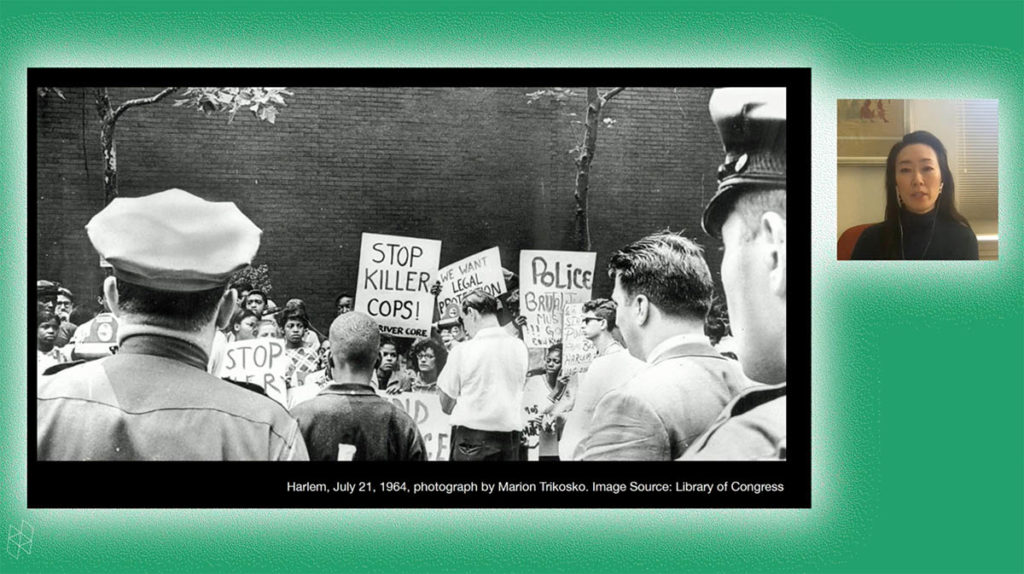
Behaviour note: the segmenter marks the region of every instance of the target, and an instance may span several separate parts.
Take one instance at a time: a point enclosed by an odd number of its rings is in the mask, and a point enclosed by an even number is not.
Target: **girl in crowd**
[[[409,367],[408,376],[389,386],[388,393],[410,391],[436,391],[438,377],[446,363],[448,353],[443,344],[433,338],[422,338],[415,341],[409,350]]]
[[[227,338],[229,342],[250,340],[256,338],[257,330],[257,326],[259,319],[254,312],[248,309],[240,309],[233,314],[228,333]]]
[[[526,403],[527,419],[524,435],[529,449],[537,448],[537,460],[559,460],[559,440],[565,422],[564,413],[572,407],[572,398],[569,388],[570,376],[562,376],[562,366],[563,348],[560,341],[548,347],[546,354],[543,374],[527,379],[525,403]],[[528,454],[523,460],[533,459]]]
[[[66,362],[70,360],[55,344],[61,321],[60,317],[50,310],[42,306],[37,306],[37,376],[41,376],[45,370],[54,365]]]

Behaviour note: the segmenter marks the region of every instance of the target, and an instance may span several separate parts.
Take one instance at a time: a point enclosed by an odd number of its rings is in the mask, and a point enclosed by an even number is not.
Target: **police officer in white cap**
[[[783,88],[733,88],[715,90],[709,105],[711,115],[720,132],[726,154],[725,162],[719,169],[719,190],[704,210],[703,227],[707,233],[722,240],[725,246],[721,275],[740,362],[748,378],[765,384],[750,388],[733,399],[710,429],[693,443],[679,460],[764,460],[785,458],[786,430],[786,297],[787,293],[786,204],[786,94]]]
[[[65,369],[40,383],[37,400],[37,443],[39,460],[308,460],[307,450],[296,421],[275,401],[221,380],[205,372],[216,328],[226,324],[235,308],[235,292],[226,288],[231,275],[251,262],[258,249],[261,232],[232,202],[211,203],[177,188],[139,198],[117,198],[87,224],[88,237],[101,256],[112,265],[115,274],[104,282],[105,299],[120,322],[117,355]]]

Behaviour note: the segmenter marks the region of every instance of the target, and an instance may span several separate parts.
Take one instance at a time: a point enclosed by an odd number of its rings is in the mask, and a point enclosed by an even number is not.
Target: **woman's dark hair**
[[[277,314],[277,322],[280,328],[284,329],[289,320],[296,320],[302,323],[305,328],[309,329],[310,323],[307,314],[300,308],[296,306],[288,307]]]
[[[958,223],[970,228],[968,221],[955,207],[956,200],[954,179],[949,164],[947,150],[937,137],[926,131],[916,131],[906,135],[890,149],[886,162],[885,185],[886,203],[882,237],[882,259],[900,259],[900,238],[899,223],[900,205],[898,201],[896,179],[896,166],[897,156],[905,147],[915,144],[927,145],[935,152],[939,166],[942,185],[942,192],[936,202],[937,217]]]
[[[434,351],[435,359],[435,373],[439,375],[446,363],[448,352],[442,343],[432,338],[422,338],[415,341],[411,347],[408,354],[409,360],[409,367],[415,372],[419,373],[418,354],[428,348]]]
[[[229,331],[233,331],[235,327],[241,324],[246,318],[251,317],[257,319],[257,322],[260,318],[254,312],[248,309],[238,309],[233,315],[229,327]]]

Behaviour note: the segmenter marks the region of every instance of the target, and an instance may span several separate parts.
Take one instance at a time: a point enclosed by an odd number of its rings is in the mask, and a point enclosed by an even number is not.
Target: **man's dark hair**
[[[461,303],[462,312],[464,313],[469,309],[474,309],[483,315],[497,315],[498,310],[497,299],[483,290],[478,289],[471,292]]]
[[[252,289],[246,296],[246,304],[248,298],[254,295],[259,295],[262,299],[265,305],[268,301],[268,297],[264,291],[257,289]]]
[[[354,303],[354,298],[351,294],[347,292],[342,293],[336,297],[335,302],[335,308],[339,304],[341,299],[347,297],[353,300]]]
[[[715,301],[707,317],[705,324],[704,331],[713,346],[718,344],[723,337],[730,335],[730,329],[727,305],[721,300]]]
[[[398,347],[395,341],[392,337],[388,335],[382,334],[380,337],[379,349],[386,345],[390,345],[394,346],[397,352]]]
[[[187,332],[196,332],[213,319],[225,290],[224,286],[197,292],[173,292],[154,289],[119,279],[116,282],[118,297],[118,306],[123,313],[138,316],[144,324]]]
[[[648,236],[621,249],[610,257],[608,276],[614,280],[617,276],[627,295],[643,294],[660,309],[670,315],[695,317],[703,321],[710,309],[713,296],[713,282],[701,247],[695,242],[680,235],[666,231]]]
[[[596,316],[604,320],[606,325],[605,330],[612,333],[616,326],[616,317],[617,305],[613,300],[605,298],[598,298],[583,303],[583,309],[584,313],[591,312]]]

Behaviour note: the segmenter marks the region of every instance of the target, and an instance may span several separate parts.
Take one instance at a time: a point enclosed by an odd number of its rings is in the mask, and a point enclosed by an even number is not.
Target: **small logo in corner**
[[[9,525],[9,529],[7,543],[7,553],[17,560],[22,553],[30,556],[32,549],[34,529],[27,521],[22,520],[20,529],[16,528],[13,524]]]

